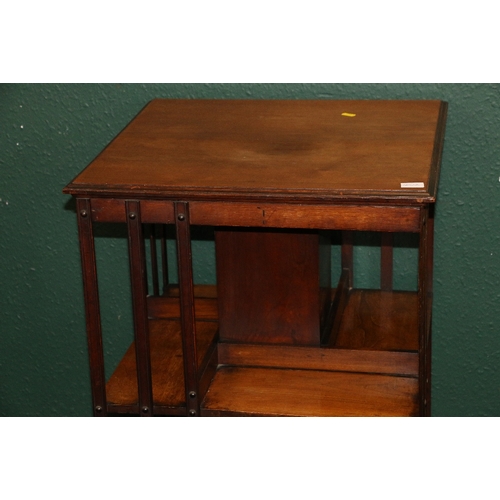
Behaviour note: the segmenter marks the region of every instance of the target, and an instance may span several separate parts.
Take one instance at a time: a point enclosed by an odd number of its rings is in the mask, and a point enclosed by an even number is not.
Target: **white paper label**
[[[410,182],[406,183],[401,183],[401,188],[424,188],[425,186],[423,182]]]

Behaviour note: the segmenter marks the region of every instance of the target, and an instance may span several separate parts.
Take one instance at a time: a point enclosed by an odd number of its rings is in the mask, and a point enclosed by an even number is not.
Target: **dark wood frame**
[[[148,317],[180,317],[182,324],[183,351],[185,372],[186,414],[192,416],[200,415],[200,402],[209,387],[204,380],[204,392],[200,394],[201,377],[197,362],[196,331],[196,315],[213,320],[216,316],[209,305],[204,306],[203,299],[195,299],[192,271],[190,233],[190,217],[189,202],[161,202],[170,205],[163,218],[145,216],[141,207],[147,200],[125,201],[124,213],[114,217],[108,213],[105,218],[107,222],[127,222],[128,226],[134,313],[134,328],[136,341],[140,416],[154,415],[148,336]],[[106,205],[113,206],[117,200],[91,199],[78,199],[77,203],[84,282],[87,324],[95,415],[100,416],[117,409],[107,406],[104,376],[104,367],[92,223],[102,220]],[[418,371],[409,370],[411,376],[419,376],[419,415],[430,415],[430,344],[432,281],[433,215],[427,204],[415,209],[419,215],[418,230],[412,218],[404,225],[393,214],[394,206],[381,211],[385,229],[395,220],[392,228],[398,231],[416,232],[420,235],[418,303],[419,326]],[[166,312],[167,302],[154,295],[147,299],[144,240],[141,224],[156,223],[172,224],[171,212],[174,216],[178,244],[179,296],[170,298],[170,313]],[[332,301],[333,321],[329,336],[322,338],[322,346],[334,346],[349,292],[353,286],[353,230],[343,231],[341,278]],[[411,353],[382,353],[377,357],[369,353],[328,350],[331,352],[321,354],[321,359],[331,358],[331,369],[361,371],[360,364],[366,364],[370,358],[372,364],[398,363],[397,359],[411,359]],[[392,290],[392,247],[387,249],[392,233],[383,233],[381,276],[383,290]],[[291,366],[287,359],[299,360],[298,348],[284,346],[278,350],[274,347],[260,348],[262,356],[270,358],[270,352],[286,353],[284,366]],[[215,364],[234,363],[231,344],[223,344],[210,355],[220,358]],[[301,347],[301,353],[314,357],[322,348]],[[297,368],[318,367],[319,360],[296,364]],[[235,204],[231,210],[236,224],[240,221],[239,205]],[[217,222],[219,214],[211,218],[208,210],[203,217],[207,224]],[[402,365],[396,373],[408,375],[408,365]],[[341,356],[350,367],[336,364]],[[248,349],[255,353],[260,347],[248,345]],[[368,229],[376,230],[377,224],[373,222]],[[356,206],[356,211],[362,213],[364,207]],[[392,369],[385,367],[381,372],[388,373]],[[344,205],[343,210],[349,210],[350,205]],[[253,367],[256,362],[247,360]],[[302,205],[302,210],[307,210],[307,206]],[[213,366],[215,358],[209,360]],[[366,212],[372,211],[368,205]],[[330,229],[338,229],[335,224]],[[98,210],[93,209],[94,202]],[[378,371],[372,366],[372,372]],[[206,373],[206,366],[201,371]]]

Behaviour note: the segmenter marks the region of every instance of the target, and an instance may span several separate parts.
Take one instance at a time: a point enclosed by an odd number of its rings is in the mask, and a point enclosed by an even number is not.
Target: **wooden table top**
[[[446,118],[447,104],[441,101],[311,100],[169,100],[157,99],[149,103],[94,161],[64,189],[65,193],[81,196],[129,197],[140,198],[245,200],[255,199],[322,202],[339,200],[356,202],[374,200],[394,202],[427,203],[435,201]]]

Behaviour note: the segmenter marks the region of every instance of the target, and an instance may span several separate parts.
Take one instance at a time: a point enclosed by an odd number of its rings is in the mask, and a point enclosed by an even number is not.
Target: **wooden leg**
[[[198,416],[200,412],[200,406],[198,386],[198,371],[195,322],[193,278],[189,214],[188,202],[175,202],[175,213],[177,244],[180,303],[181,311],[181,322],[186,398],[186,411],[188,416]]]
[[[149,338],[147,308],[147,289],[145,253],[145,248],[141,222],[140,203],[136,201],[126,201],[126,208],[128,230],[129,252],[134,320],[134,327],[139,404],[139,411],[141,416],[153,416],[153,404],[151,370]]]
[[[433,263],[434,231],[434,204],[429,209],[429,214],[427,224],[427,285],[426,290],[427,294],[426,321],[427,326],[426,331],[426,391],[425,391],[427,403],[426,408],[426,416],[431,416],[431,369],[432,347],[432,314],[433,292]]]
[[[429,228],[429,209],[425,206],[421,211],[419,254],[418,298],[419,334],[419,404],[421,416],[430,416],[430,306],[430,300],[429,293],[431,285],[431,277],[429,271],[429,258],[432,258],[432,235],[429,234],[429,229],[432,229],[432,222]]]
[[[425,397],[427,403],[425,407],[425,416],[431,416],[431,371],[432,349],[432,326],[430,326],[428,331],[426,353],[426,357],[425,376],[426,374],[425,383]]]
[[[95,252],[90,199],[76,199],[79,238],[83,279],[87,336],[89,353],[93,408],[94,416],[107,416],[106,391],[103,354],[99,299]]]

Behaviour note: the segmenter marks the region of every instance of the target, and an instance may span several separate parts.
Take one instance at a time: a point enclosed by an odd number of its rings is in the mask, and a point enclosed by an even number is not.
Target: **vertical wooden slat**
[[[161,243],[161,254],[162,270],[163,290],[163,294],[166,294],[169,286],[168,267],[167,253],[166,236],[165,226],[162,224],[160,227],[160,233],[159,235]]]
[[[139,201],[126,201],[126,211],[128,227],[129,258],[131,277],[135,341],[139,404],[140,416],[153,416],[153,405],[151,371],[147,308],[146,296],[147,292],[145,249],[141,220],[140,205]]]
[[[426,415],[431,416],[431,372],[432,350],[432,314],[433,292],[433,269],[434,247],[434,205],[430,205],[429,210],[427,224],[427,282],[426,289],[427,295],[426,316],[426,367],[425,392],[427,403],[426,409],[427,411]]]
[[[430,205],[429,210],[427,224],[427,237],[428,241],[427,250],[427,268],[428,284],[427,288],[429,296],[432,298],[433,288],[433,265],[434,243],[434,205]]]
[[[330,331],[325,331],[322,340],[322,346],[330,345],[330,347],[334,347],[339,333],[344,311],[348,301],[349,289],[348,284],[349,276],[349,272],[346,268],[342,273],[336,289],[334,298],[331,305],[330,315],[331,319],[330,324]]]
[[[189,213],[189,207],[187,202],[175,202],[174,207],[176,226],[179,286],[181,313],[181,322],[184,368],[186,399],[186,411],[188,416],[196,416],[200,415],[199,406],[198,376],[194,300],[194,292]]]
[[[353,279],[353,231],[342,231],[342,244],[341,257],[342,269],[348,271],[347,278],[347,286],[349,290],[354,286]]]
[[[381,290],[386,291],[392,291],[393,287],[393,233],[381,233]]]
[[[421,212],[419,250],[418,301],[419,341],[419,412],[420,416],[430,416],[430,402],[427,398],[427,389],[430,379],[429,369],[428,336],[428,330],[429,326],[428,319],[428,285],[429,281],[428,270],[428,253],[429,249],[428,228],[428,207],[422,207]]]
[[[107,416],[106,393],[103,350],[98,287],[94,240],[91,213],[90,199],[76,199],[80,249],[83,280],[87,337],[89,353],[93,408],[94,416]]]
[[[151,266],[152,276],[153,295],[158,296],[159,294],[159,289],[158,266],[157,257],[156,240],[156,236],[155,225],[151,224],[149,229],[150,229],[149,237],[150,241]]]
[[[429,328],[427,334],[426,350],[425,357],[425,384],[424,382],[425,390],[425,399],[427,403],[425,409],[424,416],[431,416],[431,370],[432,350],[431,333],[432,329],[432,325],[429,325]]]

